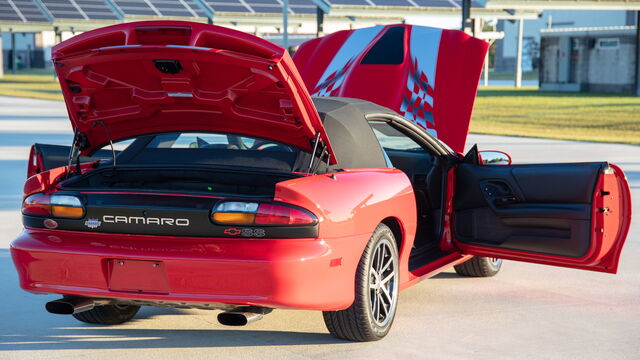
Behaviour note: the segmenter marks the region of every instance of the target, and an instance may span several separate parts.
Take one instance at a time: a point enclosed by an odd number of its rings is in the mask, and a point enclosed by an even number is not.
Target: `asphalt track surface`
[[[51,315],[45,312],[44,303],[56,295],[36,296],[20,290],[8,249],[9,243],[21,228],[19,210],[21,187],[25,178],[28,147],[34,142],[69,144],[71,136],[64,105],[60,102],[0,97],[0,280],[0,359],[220,359],[231,358],[264,359],[483,359],[524,358],[547,359],[640,359],[640,224],[636,215],[622,257],[618,275],[613,275],[506,261],[502,270],[495,278],[479,279],[457,277],[451,269],[400,293],[398,313],[391,333],[382,341],[371,343],[350,343],[332,338],[325,329],[320,312],[287,310],[277,310],[260,321],[243,328],[223,327],[216,322],[216,312],[210,311],[143,308],[133,322],[118,326],[104,327],[83,324],[68,316]],[[541,139],[471,135],[468,143],[477,142],[482,149],[501,149],[509,152],[516,162],[559,162],[609,160],[622,166],[631,182],[636,214],[640,212],[640,146],[547,140]]]

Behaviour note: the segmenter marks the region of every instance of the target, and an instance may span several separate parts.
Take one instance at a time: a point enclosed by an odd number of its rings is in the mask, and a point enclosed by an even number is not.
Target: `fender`
[[[276,185],[275,200],[300,206],[314,212],[319,220],[319,237],[331,243],[333,256],[342,256],[343,275],[335,278],[340,291],[354,295],[353,281],[359,260],[372,233],[383,220],[390,217],[395,219],[400,225],[403,238],[395,240],[400,241],[399,258],[400,283],[408,281],[408,260],[415,236],[417,221],[417,212],[413,188],[406,174],[397,169],[377,168],[368,169],[351,169],[335,173],[311,176],[284,181]]]

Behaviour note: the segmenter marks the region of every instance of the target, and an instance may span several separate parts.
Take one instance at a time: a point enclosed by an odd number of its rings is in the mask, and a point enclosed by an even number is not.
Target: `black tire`
[[[337,338],[354,341],[373,341],[381,339],[389,332],[395,316],[397,306],[399,277],[398,270],[398,250],[392,231],[385,224],[380,224],[375,230],[368,243],[361,257],[357,270],[355,282],[355,301],[350,307],[344,310],[323,312],[324,321],[330,333]],[[389,280],[383,282],[384,278]]]
[[[106,305],[102,306],[97,306],[90,310],[71,315],[78,320],[86,323],[108,325],[114,325],[126,322],[132,319],[136,314],[140,308],[140,306],[130,305]]]
[[[500,271],[502,264],[502,259],[483,257],[474,257],[461,264],[453,266],[457,274],[462,276],[477,277],[491,277],[495,275]]]

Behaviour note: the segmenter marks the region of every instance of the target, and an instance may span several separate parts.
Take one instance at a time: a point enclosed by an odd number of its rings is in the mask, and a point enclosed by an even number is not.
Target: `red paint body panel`
[[[277,184],[274,200],[304,207],[315,213],[320,222],[319,239],[228,239],[123,235],[27,229],[12,244],[12,254],[24,289],[37,292],[49,292],[79,296],[197,302],[324,310],[333,310],[347,308],[354,300],[353,278],[361,255],[375,227],[384,219],[394,218],[402,228],[401,263],[401,282],[409,281],[408,258],[415,234],[416,220],[415,198],[408,177],[397,169],[359,169],[333,174],[335,179],[328,175],[318,175],[289,180]],[[116,284],[119,290],[139,287],[148,291],[138,292],[113,290],[114,285],[109,283],[112,259],[161,261],[166,270],[168,293],[159,295],[159,289],[150,289],[144,277],[134,275],[128,282]],[[35,183],[40,177],[36,176],[29,183]]]
[[[322,310],[334,310],[348,307],[353,300],[353,279],[349,266],[330,266],[331,259],[341,258],[345,261],[360,257],[361,249],[350,245],[366,243],[369,235],[365,235],[335,239],[230,239],[141,236],[27,229],[11,244],[11,252],[19,274],[21,288],[34,292],[44,292],[93,297],[139,299],[263,306],[281,308],[298,308]],[[166,269],[169,293],[114,291],[109,289],[109,260],[113,259],[162,261]],[[147,286],[145,278],[136,277],[127,283],[130,288],[138,282],[141,287]]]
[[[361,254],[377,225],[387,218],[391,218],[399,223],[402,235],[399,252],[400,258],[400,284],[409,280],[408,261],[415,235],[417,218],[415,199],[411,183],[402,171],[395,169],[360,169],[325,175],[319,175],[290,180],[277,184],[276,189],[275,200],[290,203],[310,210],[315,213],[321,223],[319,237],[326,239],[342,239],[347,233],[357,237],[362,241],[343,245],[353,249],[354,253]],[[354,279],[356,268],[360,259],[360,255],[351,258],[344,258],[342,262],[347,269],[350,279]],[[353,282],[343,290],[353,294]]]
[[[114,140],[123,139],[156,132],[183,131],[216,131],[241,134],[265,138],[293,145],[311,151],[311,142],[319,132],[323,141],[330,146],[318,114],[291,58],[283,49],[267,41],[245,33],[218,26],[190,22],[168,21],[150,21],[114,25],[83,33],[55,46],[52,55],[73,128],[86,135],[89,145],[82,150],[84,155],[108,143],[108,135]],[[179,68],[165,74],[154,63],[158,60],[179,61]],[[99,122],[108,127],[108,134]]]
[[[448,30],[408,25],[390,25],[353,30],[345,30],[305,42],[294,55],[294,61],[309,91],[315,96],[340,96],[367,100],[394,110],[431,133],[458,152],[463,152],[482,67],[489,44],[457,30]],[[381,38],[393,28],[404,28],[404,51],[401,64],[362,64],[362,60]]]

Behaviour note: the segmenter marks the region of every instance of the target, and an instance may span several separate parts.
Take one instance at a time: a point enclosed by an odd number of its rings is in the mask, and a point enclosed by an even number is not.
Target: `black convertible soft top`
[[[385,156],[377,138],[367,120],[366,115],[375,113],[396,114],[394,111],[367,101],[349,98],[331,97],[314,97],[313,101],[321,117],[330,142],[338,161],[337,165],[330,168],[359,168],[388,167]]]

